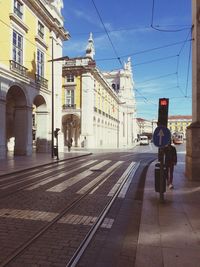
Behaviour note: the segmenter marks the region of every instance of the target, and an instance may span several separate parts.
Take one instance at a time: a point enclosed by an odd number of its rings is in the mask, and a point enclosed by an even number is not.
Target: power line
[[[189,53],[188,60],[187,75],[186,84],[185,93],[185,97],[187,97],[188,84],[189,80],[190,67],[191,53],[191,46],[192,46],[190,42]]]
[[[140,26],[142,27],[138,26],[138,27],[137,26],[133,27],[122,28],[111,30],[107,30],[108,33],[116,32],[129,31],[137,30],[146,29],[150,29],[150,27],[148,26]],[[82,32],[78,33],[72,33],[73,36],[86,35],[88,35],[88,32]],[[93,34],[102,34],[106,32],[104,30],[104,32],[102,31],[93,31]]]
[[[134,64],[134,68],[136,66],[147,64],[149,64],[155,62],[166,60],[168,59],[177,57],[179,55],[171,55],[173,56],[169,56],[156,59],[148,61],[143,62],[136,64]]]
[[[154,26],[154,21],[155,5],[155,0],[152,0],[152,5],[151,20],[151,28],[157,31],[164,32],[178,32],[183,31],[187,29],[189,28],[182,28],[174,30],[164,29],[160,29],[160,26],[158,25]]]
[[[179,70],[180,56],[183,51],[184,48],[187,42],[189,37],[191,34],[192,28],[194,27],[191,27],[189,32],[188,33],[188,34],[184,42],[183,43],[183,44],[180,49],[178,54],[177,63],[176,70],[177,68],[177,86],[182,95],[185,97],[185,95],[182,89],[180,88],[179,83]],[[191,41],[190,44],[191,46]]]
[[[145,26],[138,26],[132,27],[122,28],[111,30],[106,30],[109,32],[107,33],[120,32],[132,31],[137,30],[150,29],[153,27],[147,26],[143,25]],[[163,26],[159,25],[156,25],[156,27],[180,27],[180,26],[184,27],[183,30],[187,30],[192,26],[188,25],[161,25]],[[78,32],[72,33],[71,31],[71,35],[73,36],[88,35],[88,32]],[[93,34],[102,34],[105,32],[101,31],[93,31]]]
[[[176,72],[172,72],[174,73],[170,73],[165,75],[158,76],[144,81],[143,82],[139,82],[139,84],[145,83],[153,80],[156,80],[171,76],[176,74]]]
[[[114,45],[106,28],[101,16],[98,9],[97,10],[97,6],[95,4],[94,0],[92,0],[92,2],[98,15],[101,22],[103,26],[107,36],[110,42],[114,52],[118,60],[122,67],[123,67],[123,65],[121,61],[120,57],[119,57]]]
[[[178,45],[183,43],[192,41],[194,39],[190,39],[186,40],[173,43],[168,44],[161,46],[140,51],[131,53],[124,55],[120,56],[120,58],[126,58],[128,57],[137,55],[146,53],[161,49],[169,47]],[[96,59],[96,61],[104,61],[115,60],[118,58],[114,57],[112,58],[108,58]]]
[[[147,102],[152,104],[153,105],[157,105],[151,101],[142,94],[140,92],[137,88],[134,88],[135,91],[140,95],[141,95],[141,97],[145,100],[146,104]]]

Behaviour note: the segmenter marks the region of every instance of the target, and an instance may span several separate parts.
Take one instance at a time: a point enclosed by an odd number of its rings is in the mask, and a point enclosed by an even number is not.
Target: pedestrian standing
[[[167,182],[170,190],[174,188],[173,183],[173,177],[174,167],[177,163],[177,154],[175,146],[170,143],[164,149],[164,161],[166,169],[167,177]]]
[[[71,140],[68,140],[67,142],[68,152],[70,152],[72,144]]]

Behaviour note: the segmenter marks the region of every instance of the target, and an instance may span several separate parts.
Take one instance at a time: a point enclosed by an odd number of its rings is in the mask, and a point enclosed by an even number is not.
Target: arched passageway
[[[33,106],[32,121],[33,121],[32,126],[33,144],[36,148],[36,152],[46,152],[50,151],[50,143],[48,135],[49,123],[49,112],[47,111],[47,107],[46,102],[43,96],[39,95],[37,95],[34,100],[33,102]]]
[[[32,111],[30,107],[28,107],[26,97],[24,92],[19,86],[13,85],[8,91],[6,97],[6,142],[8,151],[13,151],[15,155],[30,155],[32,152],[32,132],[31,121]]]
[[[62,117],[62,129],[64,137],[64,145],[67,146],[67,141],[72,139],[73,141],[72,146],[78,147],[79,146],[80,132],[80,120],[79,116],[78,116],[74,114],[67,114]]]

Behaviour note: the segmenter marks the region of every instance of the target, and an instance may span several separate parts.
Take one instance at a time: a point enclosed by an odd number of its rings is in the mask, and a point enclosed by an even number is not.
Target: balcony
[[[38,30],[38,36],[43,39],[44,39],[44,32],[42,30]]]
[[[76,109],[76,104],[64,104],[63,107],[63,109]]]
[[[14,8],[14,12],[21,20],[23,16],[23,14],[19,8],[15,7]]]
[[[35,74],[35,79],[36,83],[46,88],[48,88],[48,80],[41,76],[37,74]]]
[[[27,76],[27,71],[28,69],[15,61],[11,60],[10,61],[10,70],[11,70],[25,77]]]

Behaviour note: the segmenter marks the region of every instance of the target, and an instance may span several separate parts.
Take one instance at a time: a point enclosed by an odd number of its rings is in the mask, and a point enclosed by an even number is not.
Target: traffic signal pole
[[[160,98],[159,101],[158,118],[158,126],[162,126],[167,128],[168,118],[168,113],[169,99],[167,98]],[[158,149],[158,156],[160,163],[160,202],[163,203],[164,201],[164,194],[165,188],[164,188],[165,183],[164,179],[166,179],[166,177],[164,175],[164,148],[162,147]]]
[[[160,202],[163,203],[164,201],[164,178],[165,180],[164,173],[164,151],[162,147],[160,150]]]

